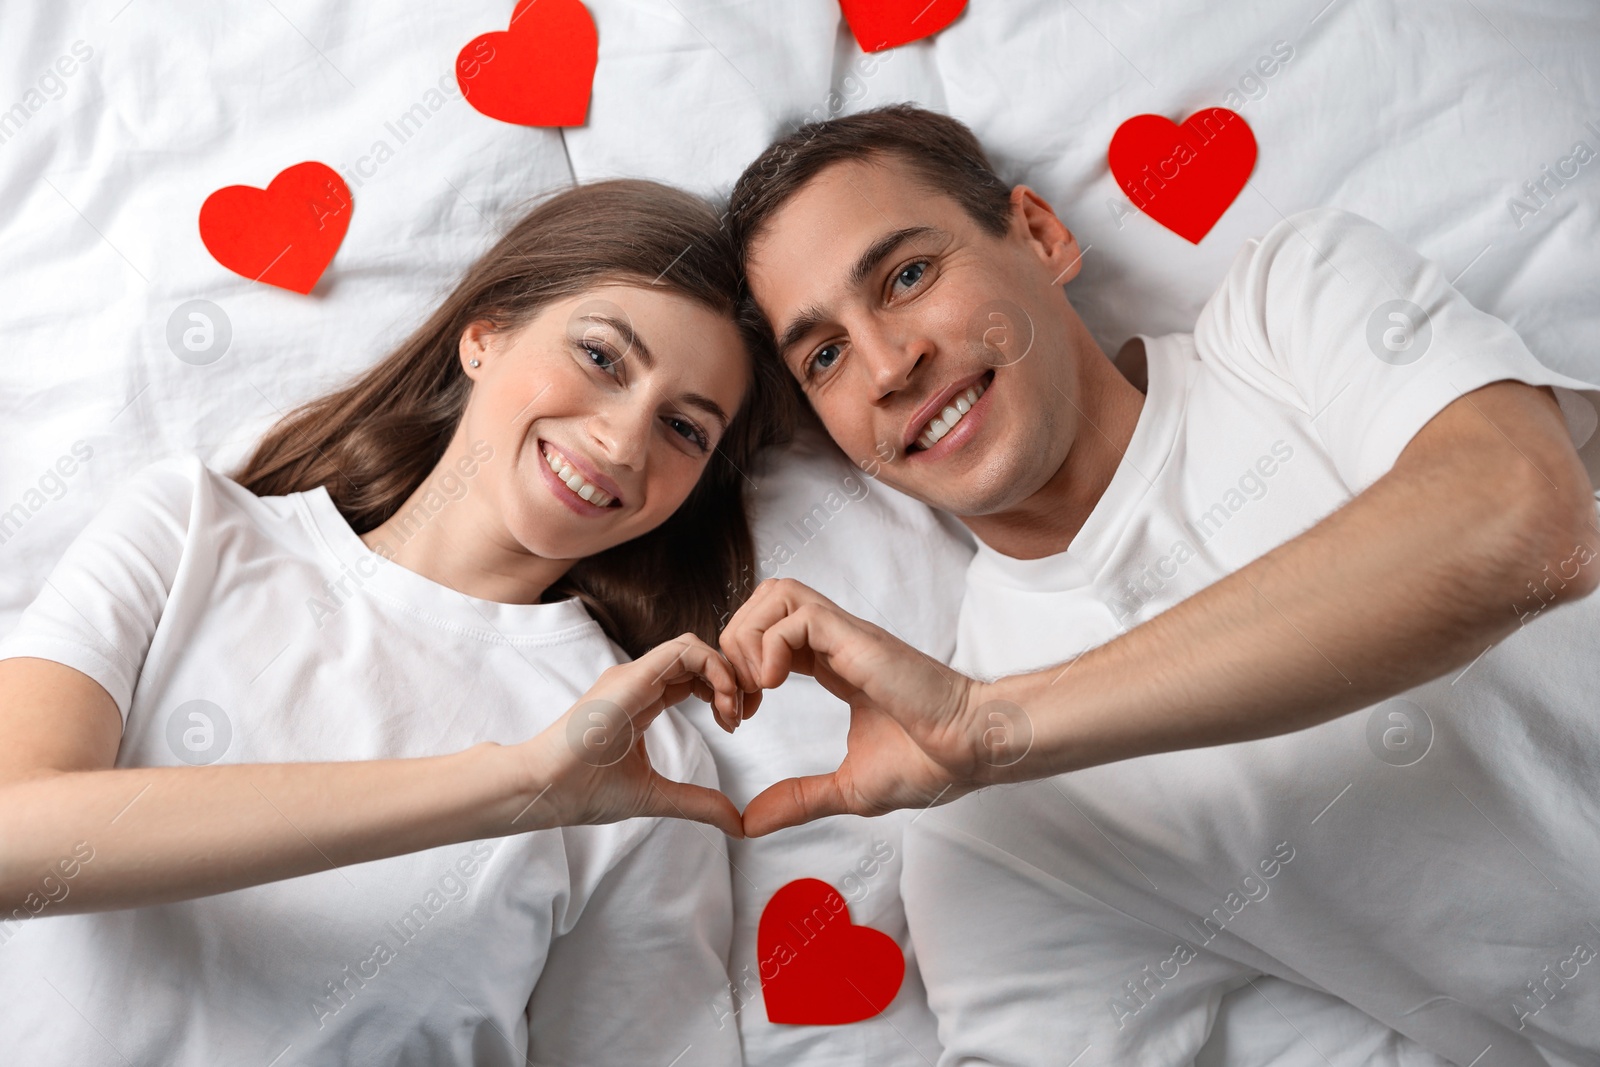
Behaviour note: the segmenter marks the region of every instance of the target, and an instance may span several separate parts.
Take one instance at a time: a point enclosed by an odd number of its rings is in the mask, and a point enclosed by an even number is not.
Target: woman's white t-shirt
[[[321,1064],[737,1064],[740,1051],[732,1028],[719,1028],[713,1008],[725,990],[731,907],[728,861],[720,836],[687,821],[639,819],[603,826],[559,828],[432,849],[174,904],[77,915],[51,915],[94,850],[92,834],[47,874],[25,907],[37,917],[0,916],[0,1033],[6,1060],[21,1063],[214,1065]],[[520,743],[558,718],[621,654],[577,601],[515,606],[467,597],[371,553],[322,490],[261,499],[190,457],[153,464],[122,489],[71,546],[13,632],[0,642],[0,656],[49,658],[82,671],[108,690],[125,719],[116,767],[379,759],[448,754],[485,741]],[[700,736],[671,708],[644,735],[654,764],[664,776],[715,786],[715,770]]]
[[[1526,624],[1465,669],[1370,709],[1282,737],[1131,759],[1038,782],[984,791],[922,815],[907,842],[906,907],[951,1062],[1027,1059],[1041,1013],[1074,1022],[1076,1047],[1095,1046],[1085,1063],[1191,1063],[1225,994],[1265,975],[1334,994],[1453,1063],[1588,1063],[1600,1048],[1600,800],[1600,595],[1560,608],[1545,607],[1557,584],[1600,562],[1576,546],[1570,559],[1530,578],[1526,597],[1505,606]],[[1541,366],[1506,324],[1472,307],[1427,260],[1363,218],[1325,209],[1294,216],[1243,248],[1193,333],[1146,339],[1149,389],[1135,432],[1106,492],[1065,552],[1019,561],[981,544],[968,572],[953,666],[991,678],[1062,663],[1169,608],[1309,528],[1387,472],[1414,434],[1457,397],[1502,378],[1553,387],[1592,479],[1597,472],[1596,387]]]

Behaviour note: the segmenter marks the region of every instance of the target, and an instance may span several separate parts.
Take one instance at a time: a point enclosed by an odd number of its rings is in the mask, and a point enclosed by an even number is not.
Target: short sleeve
[[[594,886],[571,928],[557,934],[528,1006],[529,1061],[550,1067],[580,1067],[601,1063],[671,1063],[734,1067],[742,1063],[738,1032],[718,1007],[727,1001],[727,965],[732,932],[732,896],[726,840],[719,830],[684,819],[630,820],[648,828]],[[654,765],[663,776],[716,788],[716,769],[703,742],[676,712],[669,709],[645,735]]]
[[[1412,437],[1447,405],[1474,389],[1505,379],[1552,387],[1593,485],[1600,486],[1600,386],[1560,374],[1539,362],[1508,324],[1476,308],[1448,283],[1438,266],[1368,220],[1342,210],[1318,209],[1290,216],[1240,250],[1223,283],[1203,309],[1194,333],[1198,357],[1305,414],[1350,489],[1361,491],[1388,471]]]
[[[197,485],[204,469],[197,458],[185,457],[154,463],[123,484],[70,545],[12,631],[0,641],[0,659],[28,657],[52,660],[90,676],[112,696],[126,725],[132,695],[183,558]]]

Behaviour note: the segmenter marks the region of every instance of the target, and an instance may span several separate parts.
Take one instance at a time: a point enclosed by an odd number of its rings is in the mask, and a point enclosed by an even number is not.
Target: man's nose
[[[882,399],[907,386],[918,369],[931,360],[936,346],[924,331],[917,330],[906,324],[886,324],[872,329],[858,339],[857,345],[866,349],[866,364],[876,395]]]

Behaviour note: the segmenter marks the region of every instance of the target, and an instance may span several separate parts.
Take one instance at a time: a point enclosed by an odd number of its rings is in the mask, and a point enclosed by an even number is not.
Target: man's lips
[[[931,398],[917,410],[905,429],[901,449],[907,453],[923,434],[931,420],[940,414],[959,395],[993,375],[993,368],[987,368],[952,384]]]

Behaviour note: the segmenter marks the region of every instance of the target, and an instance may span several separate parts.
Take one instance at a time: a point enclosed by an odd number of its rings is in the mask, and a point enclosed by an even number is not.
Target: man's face
[[[931,191],[903,161],[893,157],[835,164],[818,174],[776,212],[750,247],[746,266],[752,292],[779,339],[780,353],[834,440],[853,461],[886,483],[932,505],[966,517],[1007,511],[1034,494],[1062,467],[1078,428],[1077,348],[1087,339],[1060,286],[1077,271],[1077,247],[1044,203],[1019,187],[1006,233],[986,233],[953,198]]]

